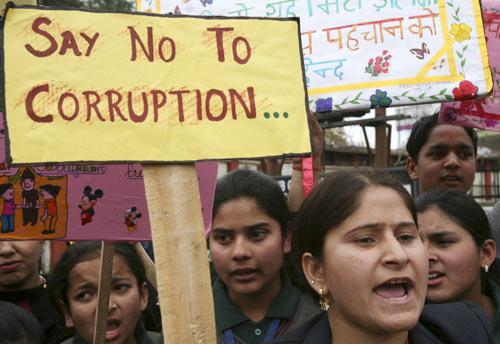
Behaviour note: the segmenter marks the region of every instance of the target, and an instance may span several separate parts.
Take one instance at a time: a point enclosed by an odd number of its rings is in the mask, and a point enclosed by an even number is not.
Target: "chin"
[[[393,333],[405,331],[408,331],[414,328],[418,322],[419,314],[414,313],[414,314],[397,315],[388,317],[381,323],[379,325],[380,331],[387,333]]]

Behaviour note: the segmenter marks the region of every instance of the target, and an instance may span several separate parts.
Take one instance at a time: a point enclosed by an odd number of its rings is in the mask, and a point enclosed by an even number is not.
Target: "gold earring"
[[[323,289],[324,288],[320,288],[319,295],[319,301],[320,309],[324,311],[328,311],[330,307],[330,301],[328,295]]]

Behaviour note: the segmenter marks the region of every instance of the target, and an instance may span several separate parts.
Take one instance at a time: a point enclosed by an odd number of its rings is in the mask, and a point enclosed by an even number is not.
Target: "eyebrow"
[[[456,234],[455,233],[450,231],[441,231],[439,232],[434,232],[428,235],[428,238],[433,240],[440,239],[447,236],[452,235]]]
[[[130,279],[126,277],[118,276],[114,276],[116,277],[112,277],[111,281],[112,283],[125,282],[130,282]]]
[[[461,143],[457,145],[451,145],[440,143],[436,143],[438,144],[432,145],[429,148],[429,150],[434,149],[446,149],[451,146],[454,147],[461,149],[469,149],[473,150],[473,146],[468,144],[462,143]]]
[[[96,289],[97,287],[95,283],[91,282],[86,282],[86,283],[79,285],[75,288],[76,291],[84,289]]]
[[[267,222],[259,222],[245,227],[245,230],[254,230],[258,229],[265,228],[269,227],[270,224]],[[227,233],[234,232],[234,229],[225,228],[221,227],[215,227],[212,229],[212,233],[216,232],[219,233]]]
[[[368,223],[360,225],[351,229],[348,233],[352,233],[361,230],[377,230],[387,224],[383,222],[377,222],[375,223]],[[395,229],[398,229],[404,227],[417,227],[415,223],[413,222],[399,222],[394,225]]]

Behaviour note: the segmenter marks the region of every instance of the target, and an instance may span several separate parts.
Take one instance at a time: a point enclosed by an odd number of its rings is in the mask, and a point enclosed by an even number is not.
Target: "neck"
[[[7,285],[0,285],[0,291],[17,291],[31,289],[39,286],[44,284],[45,283],[45,279],[41,276],[38,275],[31,278],[28,280],[23,281],[21,284]]]
[[[330,327],[332,330],[332,344],[374,344],[378,343],[393,344],[404,344],[408,343],[408,332],[406,331],[385,334],[369,332],[368,330],[361,327],[356,327],[341,320],[336,317],[329,311],[328,316]]]
[[[261,321],[266,315],[272,303],[280,291],[282,283],[279,273],[272,282],[257,292],[252,294],[237,294],[228,289],[229,297],[240,309],[248,318],[255,322]]]
[[[479,292],[465,299],[466,301],[470,301],[475,303],[482,307],[482,308],[486,313],[490,319],[493,319],[496,313],[496,307],[494,302],[491,298],[479,291]]]

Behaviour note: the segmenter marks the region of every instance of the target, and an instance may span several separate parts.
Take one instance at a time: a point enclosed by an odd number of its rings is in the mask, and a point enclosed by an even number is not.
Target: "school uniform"
[[[276,337],[296,328],[307,321],[315,315],[320,313],[320,309],[314,301],[309,296],[302,294],[287,275],[283,273],[283,282],[280,291],[272,303],[265,317],[259,322],[255,322],[248,318],[230,298],[226,287],[218,277],[215,281],[213,287],[217,333],[217,344],[258,344]]]
[[[488,344],[493,343],[493,337],[492,326],[485,313],[478,305],[468,302],[459,302],[455,303],[449,303],[425,305],[423,312],[417,324],[413,329],[409,331],[409,343],[412,344]],[[324,312],[310,320],[310,321],[294,331],[287,334],[268,343],[269,344],[331,344],[332,336],[327,314],[328,313]]]
[[[146,330],[141,320],[136,328],[135,333],[134,333],[137,344],[163,344],[163,339],[161,334],[159,333],[147,331]],[[73,337],[68,339],[60,344],[89,344],[82,337],[77,334]]]
[[[500,343],[500,313],[499,309],[500,305],[500,286],[493,282],[490,283],[494,302],[497,310],[492,320],[494,333],[495,343]]]

